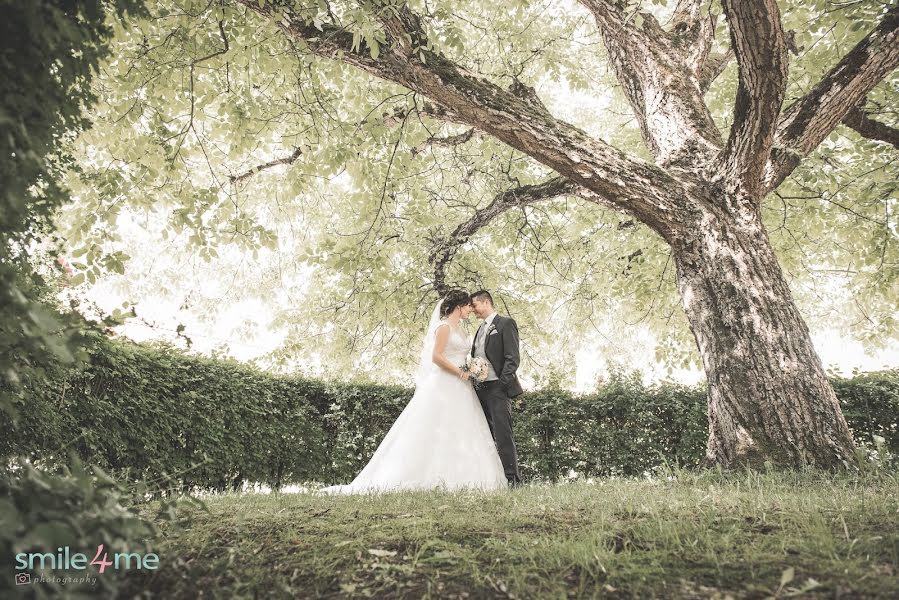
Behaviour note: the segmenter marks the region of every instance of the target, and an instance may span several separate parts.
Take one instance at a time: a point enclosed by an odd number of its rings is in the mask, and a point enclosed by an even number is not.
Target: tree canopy
[[[76,161],[66,182],[77,201],[60,213],[57,224],[72,246],[75,285],[111,278],[136,302],[166,290],[192,311],[212,316],[230,303],[257,296],[265,310],[259,324],[285,331],[284,343],[269,357],[273,365],[293,368],[326,359],[326,372],[364,372],[373,377],[400,373],[436,299],[435,274],[466,288],[490,288],[521,325],[530,366],[565,366],[586,340],[612,353],[643,325],[660,334],[659,357],[677,365],[698,357],[678,299],[670,247],[648,226],[560,179],[545,165],[476,128],[458,124],[430,99],[343,62],[325,58],[277,29],[283,13],[261,20],[248,3],[175,0],[148,2],[148,16],[115,26],[112,51],[93,84],[100,103],[89,113],[94,125],[72,142]],[[899,245],[895,130],[899,79],[894,72],[876,86],[857,109],[763,202],[763,220],[796,300],[808,320],[822,320],[874,345],[895,338],[899,289]],[[590,11],[580,2],[512,1],[486,11],[482,2],[411,2],[427,33],[428,47],[476,76],[522,97],[535,96],[546,110],[604,143],[651,162],[652,158]],[[801,97],[883,18],[886,5],[880,1],[838,2],[780,2],[789,53],[786,104]],[[375,62],[388,41],[377,13],[394,5],[380,2],[318,2],[289,3],[326,42],[335,22],[352,35],[351,45]],[[733,123],[738,67],[718,2],[696,2],[702,23],[714,23],[705,101],[723,140]],[[678,28],[675,1],[624,6],[630,26]],[[186,268],[220,284],[215,295],[185,284]]]

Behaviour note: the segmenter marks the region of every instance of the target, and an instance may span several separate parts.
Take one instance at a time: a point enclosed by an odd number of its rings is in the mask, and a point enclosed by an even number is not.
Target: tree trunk
[[[729,209],[705,201],[696,212],[696,222],[688,238],[674,247],[679,292],[707,374],[709,433],[706,463],[728,465],[745,463],[759,465],[768,460],[775,464],[837,466],[852,458],[854,444],[846,422],[811,340],[807,326],[798,311],[756,209],[749,203],[732,202]]]

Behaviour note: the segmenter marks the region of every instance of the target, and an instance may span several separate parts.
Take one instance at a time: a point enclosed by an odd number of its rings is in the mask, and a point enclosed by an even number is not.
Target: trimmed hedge
[[[413,394],[407,387],[324,382],[296,377],[276,377],[239,363],[188,356],[172,348],[142,346],[123,341],[101,340],[91,350],[90,364],[79,370],[61,368],[47,374],[46,383],[28,388],[28,400],[16,429],[0,440],[0,453],[6,456],[25,455],[50,464],[72,449],[84,460],[130,480],[158,480],[170,477],[184,491],[237,489],[245,482],[258,482],[273,486],[302,481],[349,482],[364,465]],[[556,480],[573,472],[582,476],[639,475],[669,463],[695,467],[703,457],[707,432],[705,389],[670,383],[646,386],[634,375],[618,375],[593,394],[576,394],[553,386],[525,394],[513,418],[523,477]],[[893,455],[899,454],[899,371],[894,370],[831,380],[859,445],[873,447],[872,436],[880,435]]]

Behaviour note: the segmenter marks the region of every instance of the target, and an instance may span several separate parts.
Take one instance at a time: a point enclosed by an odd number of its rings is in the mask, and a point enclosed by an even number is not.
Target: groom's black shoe
[[[514,480],[510,479],[509,481],[508,479],[509,489],[517,489],[523,487],[523,483],[519,480]]]

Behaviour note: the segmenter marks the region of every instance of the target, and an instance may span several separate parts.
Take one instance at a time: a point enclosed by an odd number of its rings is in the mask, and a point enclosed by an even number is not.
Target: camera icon
[[[31,583],[30,573],[17,573],[15,577],[16,581],[16,585],[26,585]]]

